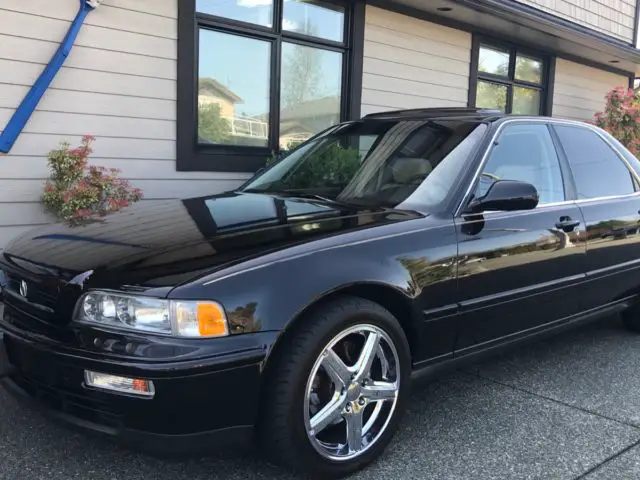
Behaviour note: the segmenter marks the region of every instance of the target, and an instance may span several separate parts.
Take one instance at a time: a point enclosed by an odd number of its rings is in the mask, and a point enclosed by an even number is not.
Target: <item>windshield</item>
[[[473,120],[410,120],[404,121],[368,120],[340,125],[324,133],[304,144],[249,182],[242,190],[248,192],[299,195],[312,195],[335,201],[394,207],[407,200],[415,192],[420,194],[419,204],[428,207],[441,202],[446,196],[484,133],[487,126]]]

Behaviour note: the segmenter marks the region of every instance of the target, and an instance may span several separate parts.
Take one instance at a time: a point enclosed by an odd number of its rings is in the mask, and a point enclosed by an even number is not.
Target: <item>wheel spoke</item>
[[[347,441],[350,453],[360,451],[362,448],[362,439],[363,417],[363,411],[361,410],[360,412],[351,414],[346,417]]]
[[[377,353],[380,340],[380,335],[376,332],[370,332],[366,339],[359,358],[356,364],[356,381],[361,381],[369,375],[373,361]]]
[[[376,381],[365,385],[362,390],[362,395],[370,401],[385,400],[391,400],[396,398],[398,389],[396,383]]]
[[[309,433],[310,435],[315,436],[335,421],[341,417],[341,413],[346,399],[337,395],[316,414],[310,419],[310,423],[311,429]]]
[[[338,386],[346,387],[350,382],[351,372],[342,360],[330,347],[325,353],[321,365],[334,383]]]
[[[396,405],[400,397],[402,378],[400,374],[400,356],[393,340],[382,327],[373,324],[361,323],[347,327],[325,343],[321,354],[317,356],[307,380],[304,398],[304,428],[311,446],[325,459],[333,461],[348,460],[359,458],[379,441],[387,428],[392,428],[390,420],[397,412]]]

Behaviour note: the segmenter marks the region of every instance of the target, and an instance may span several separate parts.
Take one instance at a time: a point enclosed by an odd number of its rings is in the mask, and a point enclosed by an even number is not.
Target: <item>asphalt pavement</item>
[[[462,371],[453,372],[437,381],[415,387],[403,425],[393,444],[379,461],[353,478],[360,479],[499,480],[552,479],[619,480],[640,478],[640,337],[624,330],[616,318],[601,322],[509,352]],[[182,462],[160,460],[121,449],[106,441],[71,432],[48,421],[35,412],[17,403],[0,388],[0,479],[5,480],[107,480],[294,479],[287,472],[262,461],[252,454],[227,454],[223,458],[211,457]]]

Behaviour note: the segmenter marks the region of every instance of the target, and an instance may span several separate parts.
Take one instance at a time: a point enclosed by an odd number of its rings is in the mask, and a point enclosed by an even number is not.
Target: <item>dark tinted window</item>
[[[634,184],[631,174],[624,163],[617,155],[596,133],[585,128],[559,125],[554,126],[558,134],[572,170],[578,194],[578,198],[582,199],[629,194],[635,191]]]
[[[527,182],[535,186],[540,197],[539,204],[547,204],[565,200],[563,180],[558,157],[548,127],[544,124],[537,123],[533,124],[520,124],[506,126],[504,130],[499,136],[496,144],[491,151],[480,178],[475,197],[483,196],[494,181],[499,180],[514,180]]]
[[[442,202],[456,182],[468,156],[478,144],[486,127],[474,121],[436,120],[379,121],[373,120],[341,125],[320,135],[299,147],[245,186],[244,191],[295,195],[304,194],[313,194],[341,201],[355,201],[369,204],[395,206],[405,201],[420,187],[421,206],[430,207]]]

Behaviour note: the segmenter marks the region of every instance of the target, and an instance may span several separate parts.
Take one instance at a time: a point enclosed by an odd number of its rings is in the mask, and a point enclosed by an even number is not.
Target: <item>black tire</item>
[[[409,346],[404,332],[395,317],[388,311],[374,302],[356,297],[342,296],[320,305],[303,318],[277,348],[269,362],[263,394],[264,401],[258,431],[262,451],[267,454],[270,460],[300,473],[317,478],[342,478],[363,468],[380,456],[393,438],[405,409],[410,387],[410,375],[411,363]],[[316,451],[308,437],[304,423],[305,388],[314,364],[331,339],[349,327],[364,323],[376,326],[383,330],[393,342],[398,354],[400,369],[400,383],[396,406],[384,431],[373,446],[354,459],[335,461],[325,458]]]

